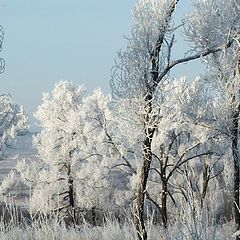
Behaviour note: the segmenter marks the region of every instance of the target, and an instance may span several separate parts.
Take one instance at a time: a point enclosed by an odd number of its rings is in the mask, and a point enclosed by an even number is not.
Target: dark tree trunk
[[[71,169],[69,165],[68,167],[68,173],[67,171],[68,179],[68,188],[69,202],[72,220],[72,221],[75,226],[76,221],[75,223],[76,219],[75,206],[74,193],[73,180],[71,176]]]
[[[148,179],[149,170],[151,165],[152,157],[152,151],[151,147],[152,139],[155,130],[155,126],[151,126],[151,122],[154,117],[152,116],[153,112],[152,109],[152,105],[153,95],[158,85],[162,79],[159,79],[159,54],[160,54],[166,32],[173,13],[177,4],[179,0],[172,0],[170,4],[167,12],[165,21],[163,24],[163,28],[155,44],[151,53],[151,74],[152,80],[150,86],[146,78],[147,93],[145,98],[147,109],[147,113],[145,117],[145,139],[143,145],[143,163],[140,174],[139,179],[139,183],[137,191],[136,200],[134,208],[134,221],[136,228],[139,240],[147,240],[147,233],[145,228],[144,219],[144,200],[146,192],[146,188]],[[163,200],[166,201],[166,195]],[[164,215],[165,220],[167,220]]]
[[[92,207],[91,211],[92,219],[92,224],[94,227],[97,226],[96,217],[95,207]]]
[[[237,230],[239,230],[240,228],[240,222],[239,203],[239,179],[240,181],[239,174],[239,162],[238,143],[238,138],[239,130],[238,132],[239,122],[239,111],[236,111],[233,116],[233,121],[232,140],[232,149],[234,165],[234,203],[235,201],[234,212],[235,222]],[[240,239],[238,236],[237,239]]]
[[[239,211],[240,207],[239,202],[240,204],[239,197],[239,189],[240,185],[239,182],[240,178],[239,173],[240,175],[239,162],[239,150],[238,146],[239,138],[239,127],[240,107],[239,101],[240,95],[240,91],[238,88],[238,96],[236,96],[236,93],[232,95],[232,102],[233,106],[235,109],[232,116],[232,149],[234,165],[234,200],[235,204],[234,209],[234,214],[235,220],[236,230],[240,230],[240,213]],[[240,49],[238,49],[238,59],[235,72],[235,76],[236,78],[240,78]],[[234,90],[239,87],[234,85],[236,84],[233,85],[233,90]],[[240,237],[236,237],[236,240],[240,240]]]
[[[202,188],[203,188],[201,196],[201,209],[203,206],[204,200],[206,196],[207,192],[208,185],[210,180],[209,169],[209,168],[208,164],[204,163],[205,167],[204,165],[203,176],[203,183]]]
[[[160,207],[161,211],[160,212],[162,221],[164,228],[167,228],[168,219],[167,216],[167,190],[168,192],[167,187],[167,182],[163,181],[162,184],[161,202],[161,209]]]
[[[139,183],[137,191],[136,198],[133,215],[134,219],[134,223],[137,231],[138,239],[141,240],[146,240],[147,238],[147,233],[145,228],[144,219],[144,200],[146,192],[146,189],[149,171],[152,159],[151,146],[151,138],[146,138],[144,142],[143,149],[143,163],[140,174],[139,179]],[[151,136],[153,134],[153,130],[151,130],[152,132]]]

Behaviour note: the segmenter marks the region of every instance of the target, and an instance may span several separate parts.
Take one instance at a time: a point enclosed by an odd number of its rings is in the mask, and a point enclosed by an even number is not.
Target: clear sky
[[[0,76],[1,86],[1,93],[10,93],[16,103],[23,105],[30,116],[30,121],[33,122],[32,114],[41,102],[42,92],[51,91],[57,81],[61,79],[71,80],[76,84],[84,84],[90,91],[96,87],[100,87],[106,92],[110,92],[109,85],[109,81],[117,50],[125,46],[126,42],[122,36],[129,34],[131,27],[131,11],[136,1],[132,0],[10,0],[0,0],[0,24],[4,27],[5,33],[3,48],[1,55],[6,61],[6,71]],[[183,0],[178,7],[176,14],[177,18],[184,13],[189,11],[190,6],[187,0]],[[187,66],[181,70],[185,76]],[[178,50],[181,56],[181,45]]]

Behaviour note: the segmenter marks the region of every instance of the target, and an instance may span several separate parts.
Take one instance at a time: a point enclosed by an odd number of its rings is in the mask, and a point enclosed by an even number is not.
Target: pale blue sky
[[[132,0],[15,0],[0,0],[0,24],[4,27],[5,33],[3,48],[1,55],[6,61],[6,71],[0,77],[1,85],[1,93],[10,93],[15,101],[24,106],[30,117],[31,122],[33,122],[32,114],[41,101],[42,92],[51,90],[56,82],[61,79],[71,80],[76,84],[84,84],[90,91],[96,87],[100,87],[106,92],[110,92],[109,83],[111,68],[114,64],[117,50],[125,46],[126,42],[122,36],[129,34],[131,27],[131,10],[136,1]],[[184,0],[180,3],[176,13],[177,19],[184,13],[189,11],[190,7],[188,1]],[[187,75],[189,65],[182,68],[179,74]],[[182,45],[178,50],[178,55],[181,55]],[[193,72],[191,68],[191,78]]]

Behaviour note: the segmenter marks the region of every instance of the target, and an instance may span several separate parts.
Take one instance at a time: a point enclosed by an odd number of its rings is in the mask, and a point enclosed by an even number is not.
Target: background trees
[[[240,19],[239,17],[240,5],[238,1],[210,1],[197,1],[194,3],[196,11],[188,20],[185,25],[186,33],[190,41],[194,42],[195,50],[211,48],[215,46],[224,44],[227,40],[232,42],[230,47],[221,51],[208,56],[207,61],[208,72],[206,77],[209,83],[211,84],[218,95],[218,112],[216,115],[216,120],[219,124],[217,126],[220,132],[229,144],[232,152],[232,158],[234,165],[234,201],[236,205],[235,210],[235,219],[238,230],[240,225],[239,202],[239,119],[239,68],[239,39]]]
[[[12,142],[16,135],[26,133],[28,127],[28,117],[24,110],[22,106],[20,106],[13,102],[12,98],[11,98],[10,94],[1,94],[0,97],[0,159],[4,158],[5,151],[8,145]],[[0,189],[0,202],[4,201],[4,197],[13,187],[16,181],[15,170],[11,170],[1,184]],[[0,53],[2,50],[4,35],[4,29],[0,24]],[[0,74],[4,72],[5,68],[5,60],[2,58],[0,58]]]
[[[28,118],[22,107],[13,102],[10,95],[6,94],[2,94],[1,96],[0,94],[0,138],[1,142],[0,143],[0,148],[1,156],[2,158],[7,145],[11,142],[16,135],[26,131],[28,128]]]

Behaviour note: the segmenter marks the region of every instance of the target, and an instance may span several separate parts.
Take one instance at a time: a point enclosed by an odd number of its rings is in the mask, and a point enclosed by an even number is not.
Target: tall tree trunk
[[[91,211],[92,219],[92,224],[94,227],[97,226],[96,220],[96,216],[95,207],[92,207]]]
[[[201,195],[201,208],[203,208],[204,199],[205,199],[207,192],[207,190],[210,178],[209,171],[209,165],[204,162],[203,178],[202,189],[203,189]]]
[[[152,151],[151,146],[152,140],[155,130],[155,126],[151,126],[151,121],[153,121],[152,103],[153,97],[153,93],[156,91],[157,87],[162,79],[159,79],[159,56],[163,43],[166,32],[173,13],[179,0],[172,0],[169,4],[166,15],[166,17],[163,24],[163,28],[155,44],[151,53],[151,72],[152,80],[150,86],[146,78],[147,94],[145,100],[146,101],[147,111],[145,122],[145,135],[146,137],[143,144],[143,163],[140,174],[139,179],[139,183],[137,191],[136,200],[134,208],[134,221],[136,228],[139,240],[147,240],[147,233],[145,228],[144,219],[144,200],[146,192],[146,188],[148,179],[149,170],[151,165],[152,157]],[[165,196],[163,201],[166,201]],[[167,220],[165,217],[164,215],[165,220]]]
[[[240,48],[238,48],[238,56],[235,73],[235,77],[238,81],[233,86],[233,90],[232,103],[234,108],[235,108],[233,113],[232,120],[232,149],[234,165],[234,203],[235,201],[234,214],[235,220],[236,230],[240,230],[240,214],[239,210],[240,208],[239,202],[240,203],[239,199],[240,175],[239,177],[240,172],[239,163],[239,149],[238,145],[239,139],[239,127],[240,107],[239,101],[240,97],[240,90],[238,86],[240,77]],[[236,92],[234,94],[234,90],[236,91],[236,87],[238,90],[237,94]],[[236,237],[236,240],[240,240],[240,237]]]
[[[168,219],[167,216],[167,195],[168,191],[167,186],[167,182],[163,180],[162,182],[162,186],[161,201],[161,206],[160,210],[161,209],[160,213],[161,215],[162,221],[164,228],[167,228]]]
[[[146,240],[147,238],[147,234],[144,222],[144,200],[146,192],[146,189],[149,171],[152,159],[151,146],[151,138],[147,137],[146,138],[143,145],[143,164],[140,173],[139,178],[139,182],[136,197],[136,199],[133,212],[134,222],[137,231],[137,235],[139,240]]]
[[[240,225],[239,200],[239,186],[240,186],[239,182],[240,178],[239,176],[240,172],[239,165],[239,155],[238,150],[239,152],[238,145],[238,138],[239,130],[238,132],[239,122],[239,111],[236,111],[233,116],[233,120],[232,139],[232,149],[234,165],[234,203],[235,201],[234,212],[235,222],[237,230],[239,230],[240,229]],[[238,236],[237,238],[238,240],[240,239]]]
[[[72,167],[68,166],[68,173],[67,171],[68,179],[68,189],[69,201],[70,209],[72,217],[72,221],[75,226],[76,217],[75,208],[74,193],[73,180],[71,176],[71,168]]]

